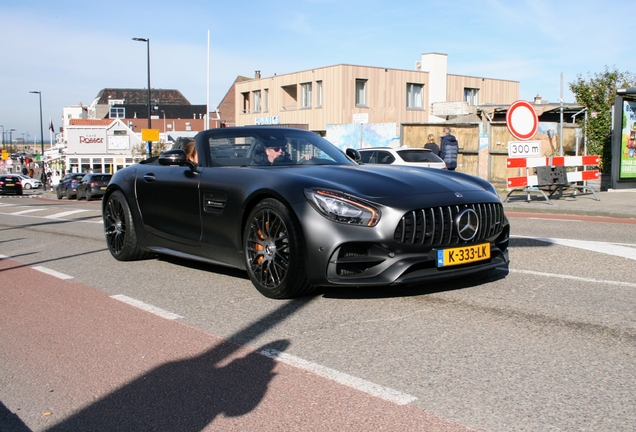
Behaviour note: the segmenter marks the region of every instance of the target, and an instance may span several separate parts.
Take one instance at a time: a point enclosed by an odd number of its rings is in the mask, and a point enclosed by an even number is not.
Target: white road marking
[[[31,268],[33,269],[41,272],[64,280],[73,279],[73,276],[68,275],[45,267],[39,266],[35,266]]]
[[[21,215],[45,210],[45,208],[37,208],[33,209],[23,210],[21,211],[9,213],[11,215]]]
[[[515,235],[510,238],[523,238],[541,241],[547,243],[571,247],[617,256],[629,259],[636,260],[636,245],[625,244],[621,244],[606,242],[589,241],[553,238],[547,238],[524,236],[519,236]]]
[[[508,271],[511,273],[518,273],[553,278],[557,278],[587,282],[599,284],[610,285],[624,286],[636,288],[636,283],[622,282],[621,281],[603,280],[567,275],[551,273],[517,269],[505,269],[502,271]]]
[[[49,219],[54,219],[63,218],[63,217],[82,212],[90,211],[89,210],[85,210],[79,209],[77,210],[73,210],[59,213],[43,217]]]
[[[308,361],[274,349],[267,349],[259,351],[261,354],[289,365],[302,369],[352,388],[394,403],[401,405],[405,405],[416,400],[417,397],[394,390],[357,377]]]
[[[128,304],[143,310],[154,314],[167,319],[172,320],[183,318],[183,317],[179,315],[148,304],[125,295],[112,295],[112,298]]]

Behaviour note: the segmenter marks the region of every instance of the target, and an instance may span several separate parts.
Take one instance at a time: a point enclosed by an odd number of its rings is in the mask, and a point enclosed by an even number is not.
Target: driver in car
[[[264,154],[258,162],[259,165],[263,165],[286,164],[291,163],[291,159],[289,157],[286,152],[286,146],[284,143],[273,141],[265,143],[265,149]]]

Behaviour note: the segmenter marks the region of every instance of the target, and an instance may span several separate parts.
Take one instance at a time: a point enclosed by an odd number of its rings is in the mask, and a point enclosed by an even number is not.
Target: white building
[[[139,136],[123,122],[119,119],[102,119],[98,120],[88,119],[70,119],[68,125],[65,125],[66,152],[66,172],[85,172],[90,169],[95,172],[113,173],[136,162],[133,151],[136,147],[141,147],[142,142]]]

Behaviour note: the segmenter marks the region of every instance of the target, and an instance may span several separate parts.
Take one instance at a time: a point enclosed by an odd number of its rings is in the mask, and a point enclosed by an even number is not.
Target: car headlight
[[[312,190],[306,189],[305,195],[316,210],[325,217],[331,220],[342,223],[369,226],[371,227],[377,225],[381,216],[380,210],[374,206],[361,200],[346,194],[339,192],[327,190]]]

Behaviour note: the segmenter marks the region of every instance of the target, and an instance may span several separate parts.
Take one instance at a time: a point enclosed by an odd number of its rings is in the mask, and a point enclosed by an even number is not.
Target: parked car
[[[121,261],[143,259],[158,254],[172,255],[245,270],[256,289],[269,298],[291,298],[310,292],[317,286],[341,286],[364,287],[422,283],[487,271],[508,264],[509,225],[496,189],[485,180],[455,171],[428,169],[406,169],[389,165],[357,164],[360,154],[351,148],[343,151],[313,132],[291,128],[254,126],[212,129],[196,135],[198,164],[188,161],[184,149],[171,149],[158,156],[120,170],[114,174],[102,201],[102,213],[107,247],[114,258]]]
[[[107,188],[107,186],[112,177],[112,174],[100,173],[88,173],[82,178],[77,187],[76,194],[78,200],[85,198],[88,202],[95,198],[101,198],[104,194]]]
[[[27,190],[40,188],[43,186],[41,181],[37,179],[35,179],[23,174],[16,174],[21,177],[22,181],[23,189]]]
[[[23,195],[23,191],[22,180],[20,176],[16,174],[2,174],[0,177],[0,194],[4,195],[10,193],[17,195]]]
[[[382,147],[377,148],[367,148],[359,150],[362,163],[403,165],[412,166],[446,169],[444,161],[428,149],[403,147],[398,148]]]
[[[68,173],[61,179],[56,188],[56,195],[58,199],[62,199],[65,196],[68,200],[73,199],[77,196],[76,193],[77,187],[82,178],[87,174],[85,173]]]

